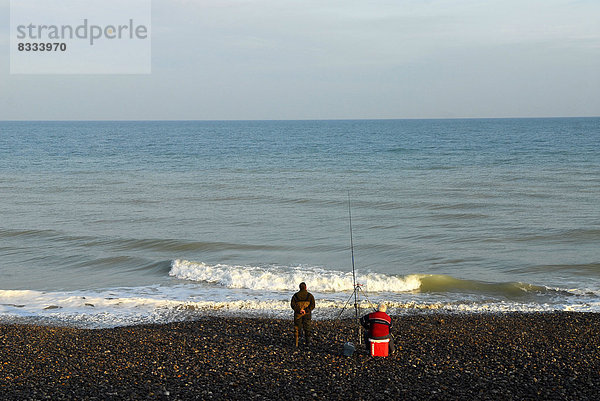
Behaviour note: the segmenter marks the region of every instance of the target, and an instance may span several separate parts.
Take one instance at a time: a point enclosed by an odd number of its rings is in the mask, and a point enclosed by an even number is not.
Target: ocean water
[[[290,317],[289,299],[303,280],[317,299],[316,319],[354,315],[349,214],[351,210],[358,301],[363,313],[380,301],[388,302],[392,313],[542,311],[564,310],[600,312],[600,118],[565,119],[144,122],[0,122],[0,321],[100,327],[191,319],[208,314]]]

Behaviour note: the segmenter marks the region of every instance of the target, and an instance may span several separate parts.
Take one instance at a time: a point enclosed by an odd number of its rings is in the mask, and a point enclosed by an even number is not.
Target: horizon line
[[[600,118],[600,115],[596,116],[548,116],[526,117],[441,117],[419,118],[308,118],[286,119],[16,119],[12,120],[8,119],[0,119],[0,122],[253,122],[269,122],[302,121],[397,121],[440,120],[499,120],[532,119],[579,119]]]

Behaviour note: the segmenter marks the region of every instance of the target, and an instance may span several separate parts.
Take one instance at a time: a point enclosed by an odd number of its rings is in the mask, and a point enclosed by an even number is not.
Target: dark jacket
[[[315,300],[313,295],[306,290],[301,290],[294,294],[291,300],[291,306],[294,311],[294,319],[301,317],[300,310],[304,309],[306,313],[305,315],[310,315],[312,311],[315,307]]]

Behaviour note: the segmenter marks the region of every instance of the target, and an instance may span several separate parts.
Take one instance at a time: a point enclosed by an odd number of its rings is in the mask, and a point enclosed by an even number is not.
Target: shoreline
[[[512,312],[500,314],[453,314],[439,313],[393,316],[393,330],[398,352],[387,358],[371,358],[361,346],[352,357],[341,356],[344,342],[357,340],[358,326],[354,320],[313,320],[314,335],[311,347],[293,347],[292,319],[203,317],[198,320],[166,324],[119,327],[108,329],[80,329],[66,327],[0,324],[0,389],[3,399],[106,399],[111,400],[134,399],[186,400],[225,399],[345,399],[470,399],[569,399],[576,400],[597,399],[600,394],[600,314],[579,312]]]

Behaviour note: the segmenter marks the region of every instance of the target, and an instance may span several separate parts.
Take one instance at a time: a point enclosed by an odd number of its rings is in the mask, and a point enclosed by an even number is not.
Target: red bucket
[[[386,357],[389,355],[389,339],[380,339],[382,340],[369,339],[371,356]]]

